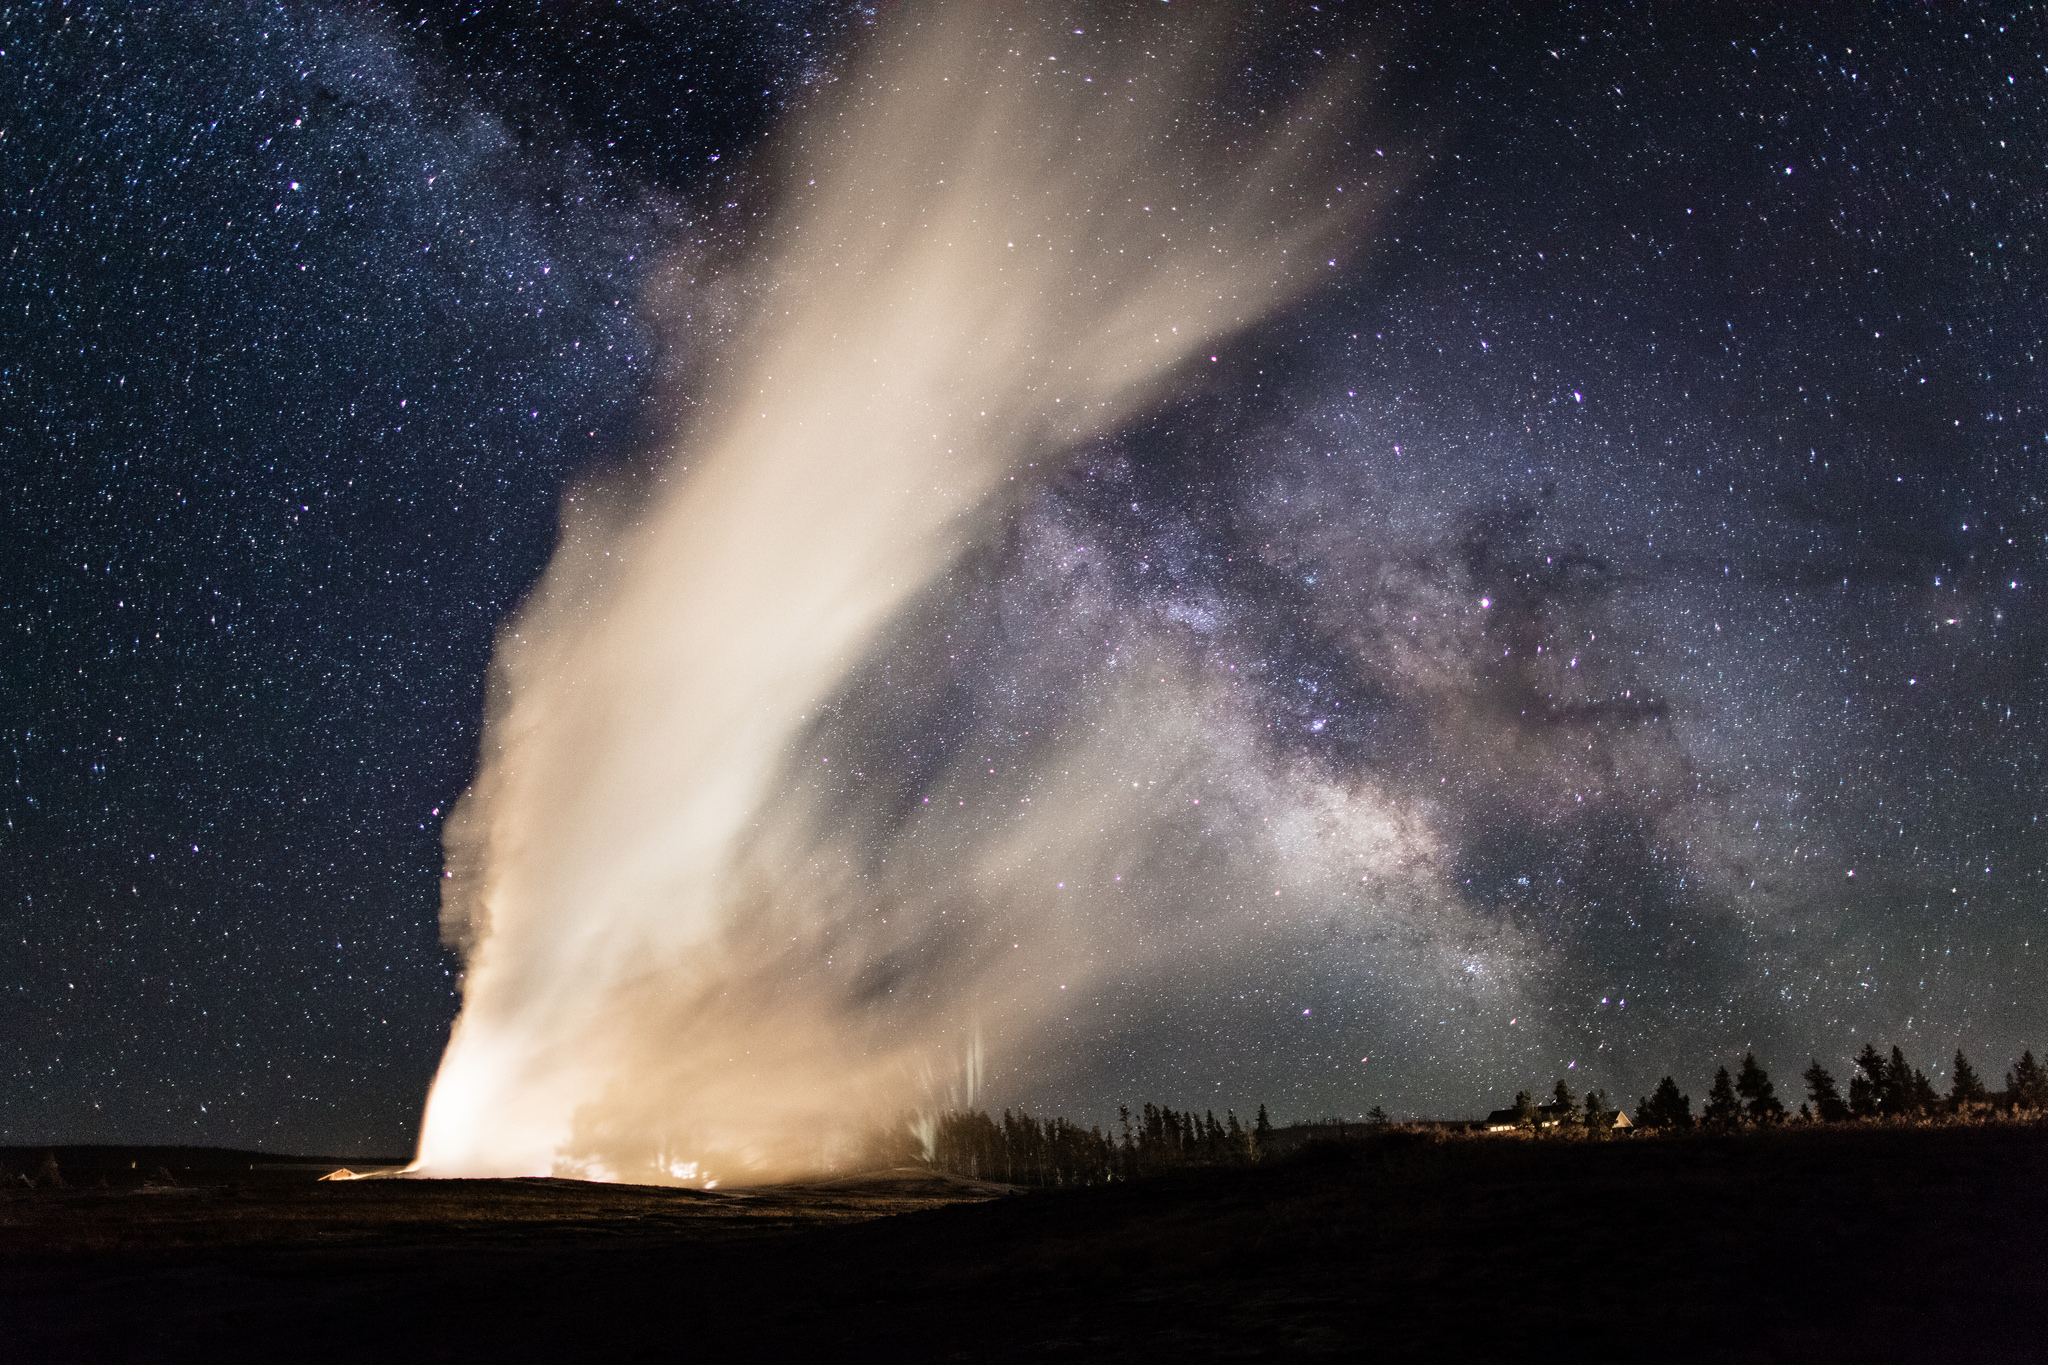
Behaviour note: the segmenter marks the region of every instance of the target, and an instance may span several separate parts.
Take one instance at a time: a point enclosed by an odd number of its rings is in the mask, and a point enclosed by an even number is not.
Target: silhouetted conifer
[[[1693,1124],[1689,1097],[1681,1093],[1673,1077],[1668,1075],[1663,1078],[1650,1096],[1640,1100],[1636,1118],[1637,1126],[1647,1128],[1690,1128]]]
[[[2018,1064],[2007,1075],[2007,1090],[2016,1109],[2030,1110],[2048,1107],[2048,1075],[2029,1050],[2024,1053]]]
[[[1512,1105],[1516,1126],[1533,1131],[1537,1128],[1539,1120],[1539,1112],[1531,1093],[1525,1090],[1517,1092]]]
[[[1895,1044],[1885,1065],[1880,1090],[1880,1101],[1885,1116],[1903,1116],[1915,1113],[1917,1090],[1914,1081],[1914,1070],[1909,1066],[1901,1049]]]
[[[1783,1105],[1775,1096],[1772,1082],[1756,1060],[1754,1052],[1746,1054],[1735,1083],[1735,1092],[1746,1100],[1745,1112],[1752,1123],[1769,1124],[1780,1122],[1786,1117]]]
[[[1260,1155],[1265,1155],[1272,1136],[1273,1130],[1266,1107],[1263,1103],[1258,1108],[1252,1134],[1254,1151]]]
[[[1934,1114],[1941,1107],[1941,1098],[1930,1080],[1923,1071],[1915,1068],[1912,1074],[1912,1082],[1908,1105],[1909,1112],[1924,1116]]]
[[[1585,1095],[1583,1123],[1588,1132],[1596,1135],[1606,1133],[1612,1129],[1615,1117],[1615,1112],[1609,1109],[1604,1091],[1592,1090]]]
[[[1385,1128],[1391,1125],[1391,1120],[1384,1108],[1377,1104],[1366,1114],[1366,1121],[1369,1127],[1378,1128]]]
[[[1987,1098],[1987,1089],[1962,1051],[1958,1048],[1954,1057],[1952,1083],[1950,1101],[1959,1112],[1965,1110],[1970,1106],[1981,1103]]]
[[[1849,1090],[1849,1107],[1853,1116],[1859,1118],[1877,1117],[1883,1110],[1883,1091],[1886,1073],[1886,1061],[1872,1044],[1867,1043],[1854,1060],[1859,1073],[1851,1076]]]
[[[1726,1066],[1718,1067],[1713,1084],[1703,1110],[1702,1121],[1705,1126],[1713,1128],[1729,1128],[1739,1125],[1742,1115],[1742,1108]]]
[[[1810,1066],[1802,1075],[1808,1089],[1812,1110],[1802,1106],[1802,1116],[1810,1114],[1825,1122],[1841,1122],[1851,1117],[1850,1107],[1842,1101],[1833,1076],[1823,1068],[1817,1059],[1813,1059]]]
[[[1564,1078],[1560,1077],[1556,1081],[1553,1095],[1549,1108],[1549,1117],[1562,1128],[1576,1127],[1580,1120],[1577,1097],[1570,1090]]]

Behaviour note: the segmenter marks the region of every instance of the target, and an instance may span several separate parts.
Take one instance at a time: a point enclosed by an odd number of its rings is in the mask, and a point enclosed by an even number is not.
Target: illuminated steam
[[[591,489],[571,499],[555,561],[499,642],[480,774],[449,826],[444,928],[466,955],[465,1004],[431,1095],[418,1158],[425,1172],[684,1179],[793,1172],[840,1159],[875,1125],[960,1096],[963,1068],[1053,1045],[1069,1000],[1124,973],[1199,969],[1212,947],[1261,932],[1305,878],[1398,879],[1428,836],[1373,790],[1295,778],[1284,804],[1319,828],[1261,830],[1260,900],[1219,863],[1217,903],[1189,908],[1179,895],[1218,820],[1258,830],[1256,784],[1275,780],[1236,743],[1228,669],[1135,642],[1129,682],[1069,706],[999,774],[966,736],[943,768],[867,799],[857,743],[833,752],[825,714],[886,703],[890,632],[1080,444],[1116,429],[1209,362],[1209,348],[1334,274],[1375,193],[1340,157],[1351,87],[1245,122],[1217,112],[1229,34],[1148,23],[1041,25],[1029,6],[965,5],[896,11],[850,76],[785,134],[774,156],[772,226],[738,281],[745,304],[656,491],[635,501]],[[1452,971],[1438,935],[1412,952],[1415,973]],[[1255,786],[1206,778],[1222,764]]]

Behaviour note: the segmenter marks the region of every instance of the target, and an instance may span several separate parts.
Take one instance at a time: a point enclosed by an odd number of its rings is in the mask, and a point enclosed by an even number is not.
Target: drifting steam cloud
[[[921,756],[862,749],[875,719],[928,703],[948,668],[940,635],[907,626],[1003,527],[1043,538],[1047,563],[1084,552],[1047,524],[1016,530],[1016,511],[1050,471],[1181,384],[1222,339],[1315,288],[1359,236],[1375,190],[1340,158],[1355,87],[1245,121],[1215,112],[1229,34],[1158,21],[1041,26],[1028,7],[965,4],[898,11],[848,76],[779,143],[773,227],[746,272],[746,307],[657,492],[623,511],[600,496],[573,502],[554,563],[498,646],[481,771],[449,827],[444,929],[467,957],[464,1004],[426,1112],[418,1164],[428,1174],[570,1174],[643,1180],[779,1174],[829,1164],[871,1125],[948,1100],[981,1061],[1053,1052],[1075,1000],[1116,977],[1169,959],[1198,975],[1207,948],[1258,932],[1301,879],[1397,877],[1430,838],[1369,787],[1271,775],[1241,738],[1228,666],[1069,609],[1062,630],[1089,633],[1120,681],[1050,710],[1035,733],[958,733]],[[1218,863],[1214,903],[1192,910],[1167,896],[1217,856],[1202,831],[1291,812],[1262,847],[1317,850],[1258,880],[1264,905]],[[1257,785],[1307,782],[1267,807]],[[1415,958],[1423,974],[1441,968],[1440,938]]]

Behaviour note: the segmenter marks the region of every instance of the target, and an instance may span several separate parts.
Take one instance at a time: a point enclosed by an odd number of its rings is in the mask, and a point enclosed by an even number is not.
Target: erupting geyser
[[[1028,849],[981,850],[952,864],[928,851],[920,902],[794,834],[816,822],[784,775],[804,726],[902,609],[978,541],[1065,450],[1130,419],[1219,341],[1331,276],[1374,192],[1336,162],[1355,91],[1338,76],[1322,98],[1245,123],[1214,112],[1232,33],[1159,19],[1050,25],[1025,6],[957,4],[897,10],[843,80],[778,141],[772,175],[775,222],[745,274],[743,321],[718,347],[709,386],[656,491],[634,499],[572,499],[556,558],[521,613],[501,631],[480,772],[449,828],[444,928],[466,957],[464,1004],[426,1110],[417,1168],[435,1175],[569,1174],[635,1180],[774,1175],[827,1164],[872,1125],[938,1100],[984,1032],[994,1049],[1037,1010],[1009,985],[1087,957],[1088,928],[1051,904],[993,890]],[[914,845],[922,804],[892,817],[896,844]],[[979,882],[986,895],[949,900],[937,881]],[[1012,935],[1021,917],[1046,932]]]

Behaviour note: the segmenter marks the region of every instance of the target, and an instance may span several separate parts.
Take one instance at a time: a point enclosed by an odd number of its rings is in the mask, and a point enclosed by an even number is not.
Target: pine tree
[[[2025,1052],[2016,1067],[2007,1074],[2007,1090],[2015,1107],[2019,1109],[2036,1109],[2048,1107],[2048,1075],[2029,1050]]]
[[[1885,1061],[1872,1044],[1867,1043],[1854,1062],[1860,1073],[1851,1076],[1849,1091],[1849,1107],[1853,1116],[1859,1118],[1877,1117],[1883,1110],[1882,1097],[1886,1068]]]
[[[1726,1066],[1718,1067],[1714,1081],[1703,1110],[1702,1121],[1705,1126],[1713,1128],[1729,1128],[1739,1125],[1742,1114],[1742,1108]]]
[[[1663,1078],[1650,1096],[1641,1100],[1637,1114],[1637,1125],[1646,1128],[1690,1128],[1693,1124],[1689,1097],[1681,1093],[1673,1077],[1668,1075]]]
[[[1552,1120],[1562,1128],[1576,1127],[1579,1121],[1578,1100],[1569,1089],[1565,1080],[1560,1077],[1556,1081],[1550,1108]]]
[[[1746,1112],[1751,1121],[1758,1124],[1769,1124],[1783,1121],[1785,1113],[1782,1103],[1775,1097],[1773,1084],[1757,1062],[1754,1053],[1750,1052],[1745,1056],[1736,1081],[1736,1092],[1746,1100]]]
[[[1987,1089],[1962,1051],[1958,1049],[1954,1056],[1952,1087],[1950,1097],[1951,1103],[1960,1112],[1984,1101],[1987,1096]]]
[[[1539,1126],[1539,1112],[1530,1092],[1525,1090],[1517,1092],[1512,1105],[1516,1126],[1533,1131]]]
[[[1382,1106],[1376,1104],[1366,1115],[1366,1120],[1369,1127],[1383,1129],[1391,1125],[1391,1118]]]
[[[1263,1103],[1258,1108],[1252,1134],[1255,1154],[1264,1154],[1274,1132],[1266,1108]]]
[[[1608,1109],[1605,1093],[1597,1090],[1589,1090],[1585,1097],[1584,1125],[1590,1134],[1603,1134],[1611,1130],[1616,1115]]]
[[[1149,1173],[1163,1167],[1167,1156],[1165,1115],[1159,1106],[1148,1102],[1141,1106],[1138,1125],[1138,1157],[1140,1166]]]
[[[1810,1066],[1801,1076],[1807,1085],[1813,1113],[1823,1122],[1842,1122],[1850,1117],[1850,1109],[1841,1098],[1832,1075],[1823,1068],[1817,1059],[1813,1059]]]
[[[1906,1115],[1915,1112],[1916,1088],[1913,1082],[1914,1073],[1900,1048],[1895,1045],[1885,1066],[1880,1090],[1882,1106],[1886,1115]]]

